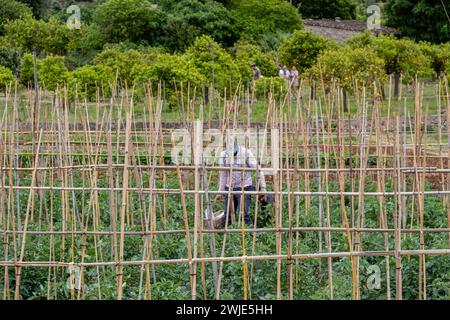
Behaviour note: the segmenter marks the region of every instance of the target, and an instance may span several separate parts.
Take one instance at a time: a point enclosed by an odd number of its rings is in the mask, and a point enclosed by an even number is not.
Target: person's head
[[[293,65],[292,70],[295,70],[293,71],[297,70],[295,66],[294,67]]]
[[[287,66],[284,66],[284,69],[287,70]]]
[[[239,150],[239,147],[237,139],[233,139],[231,138],[226,140],[226,151],[236,156]]]
[[[253,68],[256,68],[256,66],[257,65],[253,64],[252,63],[251,68],[255,69]]]

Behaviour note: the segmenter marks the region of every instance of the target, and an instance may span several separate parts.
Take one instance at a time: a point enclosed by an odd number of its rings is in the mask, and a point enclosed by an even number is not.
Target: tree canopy
[[[280,53],[281,61],[289,66],[296,66],[300,72],[303,72],[312,67],[312,66],[316,61],[318,55],[327,49],[334,47],[338,45],[321,36],[305,31],[296,31],[292,36],[285,39],[282,43],[279,49]]]
[[[433,0],[388,0],[385,7],[385,11],[387,16],[387,20],[389,25],[398,29],[403,36],[409,37],[417,41],[422,40],[434,43],[440,43],[450,41],[450,0],[439,1]]]
[[[26,5],[20,2],[13,0],[0,0],[0,35],[4,34],[4,26],[7,22],[15,20],[20,18],[26,15],[31,15],[31,8]]]
[[[232,16],[235,20],[234,31],[239,34],[241,39],[252,40],[258,42],[264,35],[271,34],[275,34],[279,32],[291,33],[298,29],[302,29],[302,21],[300,15],[294,6],[286,1],[278,0],[268,0],[264,1],[256,0],[251,0],[243,1],[233,0]]]
[[[97,7],[93,14],[93,20],[102,30],[106,38],[110,42],[115,42],[126,41],[146,43],[150,45],[157,44],[160,36],[163,31],[162,27],[167,17],[165,13],[158,8],[153,7],[147,0],[108,0]]]

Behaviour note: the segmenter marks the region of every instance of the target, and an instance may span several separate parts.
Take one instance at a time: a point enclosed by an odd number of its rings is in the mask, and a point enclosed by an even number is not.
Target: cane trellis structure
[[[68,99],[67,90],[59,89],[52,95],[42,92],[37,105],[31,92],[22,93],[10,86],[1,101],[0,174],[1,187],[0,202],[0,299],[46,298],[51,299],[155,299],[174,298],[211,299],[312,298],[302,289],[316,277],[324,299],[370,299],[373,291],[385,299],[404,299],[403,293],[413,291],[418,299],[431,299],[430,282],[440,274],[431,270],[428,261],[450,255],[450,99],[446,82],[435,83],[435,95],[424,96],[422,82],[416,82],[410,97],[391,97],[391,87],[384,100],[376,86],[358,88],[348,111],[342,88],[332,85],[315,97],[290,90],[279,98],[270,89],[265,102],[265,121],[253,121],[254,99],[250,89],[236,90],[234,94],[213,95],[214,102],[196,96],[194,87],[178,92],[180,121],[169,125],[164,118],[165,103],[161,85],[154,91],[148,85],[140,98],[133,96],[133,90],[122,88],[110,97],[91,102]],[[216,157],[228,130],[238,129],[243,143],[249,144],[249,132],[265,133],[264,139],[251,146],[261,165],[257,169],[220,167],[204,150],[213,142],[208,132],[213,129],[220,143],[214,145]],[[256,183],[257,170],[263,170],[273,204],[264,209],[259,202],[260,191],[217,191],[218,173],[222,170],[250,170]],[[253,195],[251,214],[255,225],[249,227],[240,222],[239,207],[231,217],[231,225],[214,229],[212,214],[223,206],[216,196],[226,194]],[[187,146],[181,149],[189,156],[181,162],[174,159],[172,153],[179,140],[174,139],[176,130],[189,137]],[[379,273],[367,274],[369,266],[375,266]],[[450,277],[442,277],[444,286],[450,287]],[[448,274],[448,266],[441,266],[442,273]]]

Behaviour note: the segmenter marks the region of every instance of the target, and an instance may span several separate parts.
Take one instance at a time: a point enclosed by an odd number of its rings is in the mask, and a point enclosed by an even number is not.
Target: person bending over
[[[219,160],[219,167],[232,168],[231,179],[230,178],[230,169],[220,171],[219,180],[219,191],[231,191],[241,191],[238,193],[230,194],[230,200],[228,192],[224,198],[224,216],[227,222],[230,224],[232,208],[236,214],[238,212],[239,222],[241,218],[241,208],[242,190],[247,191],[255,191],[258,185],[263,194],[266,190],[266,185],[264,175],[261,170],[257,170],[258,173],[257,178],[258,184],[254,186],[252,176],[252,170],[239,170],[245,168],[250,168],[257,169],[258,165],[257,161],[252,152],[248,149],[238,145],[235,143],[233,147],[229,149],[225,149],[221,154]],[[253,226],[249,211],[251,200],[251,194],[244,194],[243,201],[243,205],[244,221],[246,225]],[[265,201],[267,196],[263,195],[260,201]]]

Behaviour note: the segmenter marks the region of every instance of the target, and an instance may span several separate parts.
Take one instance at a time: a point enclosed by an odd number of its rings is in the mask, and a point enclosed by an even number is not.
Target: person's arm
[[[252,152],[249,150],[247,150],[247,166],[251,168],[258,169],[258,163]],[[260,169],[262,168],[259,168],[259,170],[257,170],[257,178],[259,181],[259,186],[261,191],[264,192],[266,191],[266,187],[265,178],[263,173]]]

